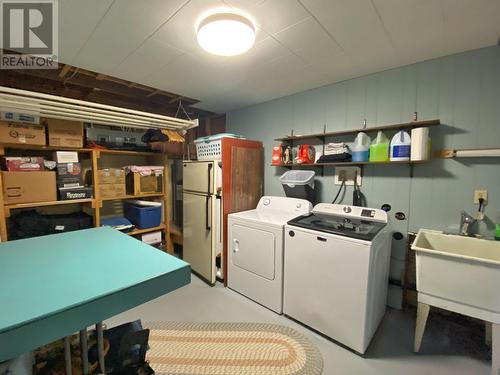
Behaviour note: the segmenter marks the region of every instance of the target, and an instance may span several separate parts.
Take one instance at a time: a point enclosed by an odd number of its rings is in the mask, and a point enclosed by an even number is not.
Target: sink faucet
[[[469,227],[474,224],[477,220],[466,212],[462,210],[461,213],[460,225],[460,229],[459,231],[460,235],[467,236],[469,235]]]

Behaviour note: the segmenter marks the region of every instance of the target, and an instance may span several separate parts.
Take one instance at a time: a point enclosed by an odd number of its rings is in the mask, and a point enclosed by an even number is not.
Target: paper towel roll
[[[412,129],[411,134],[411,161],[415,161],[428,160],[430,157],[430,153],[429,144],[430,146],[429,137],[429,127],[422,127],[420,128],[416,128]]]

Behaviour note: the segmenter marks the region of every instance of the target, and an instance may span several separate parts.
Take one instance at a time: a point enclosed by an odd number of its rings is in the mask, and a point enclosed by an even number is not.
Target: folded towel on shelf
[[[343,143],[329,143],[325,145],[325,148],[324,155],[338,155],[346,153],[347,154],[351,154],[351,152],[348,145],[347,144],[342,142]]]
[[[343,162],[349,162],[353,159],[350,153],[340,153],[342,154],[324,155],[320,156],[318,160],[317,159],[317,163],[322,163]]]

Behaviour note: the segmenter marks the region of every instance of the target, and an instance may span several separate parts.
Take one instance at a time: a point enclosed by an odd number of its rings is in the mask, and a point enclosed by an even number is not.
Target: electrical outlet
[[[334,185],[341,185],[343,180],[345,180],[347,186],[354,186],[354,179],[357,178],[357,186],[361,186],[362,182],[361,169],[360,167],[336,167],[335,170]]]
[[[479,200],[481,197],[484,201],[483,202],[483,204],[486,204],[487,200],[487,194],[488,196],[487,190],[475,190],[474,193],[474,204],[479,204]]]

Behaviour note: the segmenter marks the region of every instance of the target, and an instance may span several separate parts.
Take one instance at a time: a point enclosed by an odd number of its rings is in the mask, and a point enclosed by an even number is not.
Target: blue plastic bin
[[[155,227],[161,225],[161,207],[141,206],[125,202],[125,217],[133,223],[137,228],[141,229],[145,229]]]

